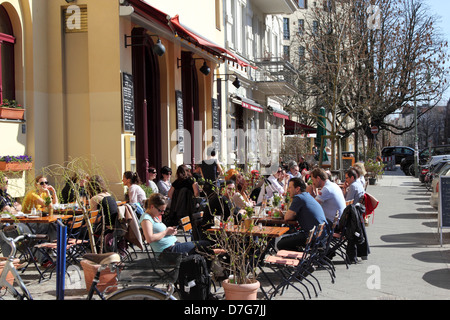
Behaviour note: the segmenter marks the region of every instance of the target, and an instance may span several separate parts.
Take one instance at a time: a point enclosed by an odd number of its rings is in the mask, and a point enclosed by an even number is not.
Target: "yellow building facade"
[[[183,16],[182,12],[191,12],[195,9],[187,1],[95,0],[14,0],[0,2],[1,6],[7,13],[15,39],[14,48],[14,98],[26,107],[25,120],[19,122],[0,120],[0,133],[2,137],[0,155],[25,154],[33,156],[34,166],[28,175],[28,182],[44,168],[53,164],[63,164],[72,159],[82,157],[91,167],[101,168],[111,190],[119,199],[123,197],[122,173],[127,170],[137,171],[144,182],[147,177],[148,168],[152,166],[159,170],[164,165],[170,166],[175,173],[177,166],[183,163],[192,163],[205,155],[204,151],[212,139],[211,128],[221,129],[222,124],[213,119],[224,116],[226,108],[216,108],[217,101],[214,86],[213,70],[225,62],[222,48],[213,41],[223,39],[220,26],[222,2],[209,0],[197,1],[203,9],[202,21],[192,14]],[[23,196],[25,187],[25,174],[17,178],[18,191],[15,196]],[[166,51],[161,56],[154,47],[160,41]],[[177,133],[176,129],[187,129],[192,139]],[[199,71],[204,64],[211,69],[209,73]],[[181,15],[175,20],[166,19],[169,14],[172,19],[177,13]],[[234,63],[242,63],[230,56]]]

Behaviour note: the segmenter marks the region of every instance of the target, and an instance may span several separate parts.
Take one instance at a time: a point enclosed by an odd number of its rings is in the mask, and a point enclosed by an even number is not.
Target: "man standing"
[[[314,227],[327,222],[322,208],[317,201],[316,202],[306,190],[306,183],[300,178],[293,178],[289,181],[289,185],[288,189],[289,193],[293,199],[291,205],[285,215],[285,220],[297,220],[301,230],[292,234],[287,235],[281,238],[278,243],[277,246],[279,250],[291,250],[295,251],[301,247],[305,246],[309,231]]]
[[[337,184],[333,182],[328,179],[328,175],[322,168],[316,168],[311,171],[311,178],[313,182],[313,185],[309,186],[308,190],[313,197],[319,202],[323,209],[326,217],[330,225],[333,221],[337,211],[339,212],[339,217],[341,216],[346,206],[345,198],[341,189]],[[317,188],[321,188],[321,192],[316,193]]]
[[[354,204],[359,203],[365,192],[363,187],[359,179],[359,177],[357,171],[353,168],[351,168],[346,171],[346,174],[344,186],[344,190],[345,200],[350,202],[352,199]]]

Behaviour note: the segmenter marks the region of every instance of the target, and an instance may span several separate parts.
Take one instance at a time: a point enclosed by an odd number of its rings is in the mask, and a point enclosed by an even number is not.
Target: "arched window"
[[[15,38],[13,34],[13,30],[12,25],[7,12],[4,7],[0,4],[0,62],[1,60],[0,69],[0,101],[3,101],[3,99],[14,100],[15,96],[14,56],[14,50]]]

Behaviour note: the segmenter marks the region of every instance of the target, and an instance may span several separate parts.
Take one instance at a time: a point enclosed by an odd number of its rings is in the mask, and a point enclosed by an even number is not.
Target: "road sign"
[[[371,128],[371,132],[373,135],[377,134],[379,130],[377,126],[372,126]]]

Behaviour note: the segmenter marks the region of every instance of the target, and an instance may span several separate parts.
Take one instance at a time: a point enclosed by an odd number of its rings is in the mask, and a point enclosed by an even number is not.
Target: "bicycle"
[[[83,258],[101,266],[96,273],[88,294],[87,299],[92,300],[95,292],[102,300],[178,300],[173,295],[176,289],[175,285],[178,275],[182,255],[178,253],[164,252],[157,255],[154,252],[135,252],[137,258],[128,262],[121,261],[120,255],[114,252],[102,254],[85,254]],[[101,272],[107,268],[116,273],[117,284],[105,288],[102,292],[98,289],[98,285]],[[164,283],[167,287],[165,290],[155,287]],[[113,293],[108,293],[111,289],[117,289]],[[141,284],[136,286],[137,283]],[[117,290],[121,286],[123,287]]]
[[[11,247],[11,252],[9,256],[5,262],[4,268],[0,276],[0,288],[6,288],[6,291],[10,293],[15,299],[20,300],[33,300],[32,296],[25,284],[20,276],[18,271],[14,265],[14,261],[17,250],[16,243],[25,240],[29,240],[33,239],[40,240],[44,240],[48,239],[48,235],[32,234],[25,234],[19,235],[15,238],[7,237],[4,233],[4,227],[0,230],[0,234],[4,241],[6,241]],[[21,294],[14,286],[14,282],[10,283],[7,279],[9,274],[12,274],[14,280],[20,288]],[[1,296],[0,298],[2,301],[3,299]]]

